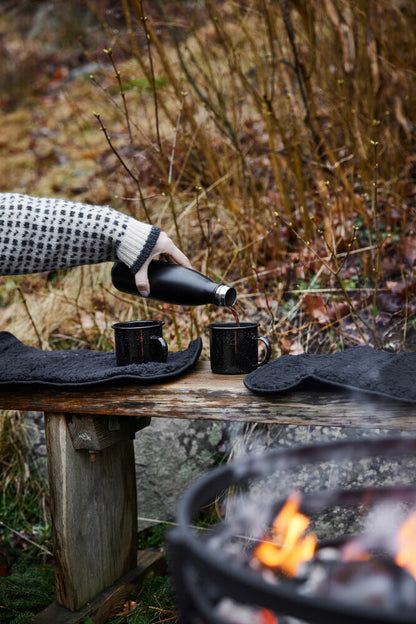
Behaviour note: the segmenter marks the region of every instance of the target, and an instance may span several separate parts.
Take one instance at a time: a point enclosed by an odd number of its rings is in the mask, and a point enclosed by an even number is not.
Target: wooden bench
[[[87,614],[98,624],[106,622],[123,604],[131,591],[138,586],[148,571],[163,572],[164,560],[160,553],[148,551],[137,552],[137,513],[135,464],[132,438],[136,431],[149,424],[150,418],[172,418],[251,422],[401,430],[416,431],[415,407],[411,404],[369,396],[332,391],[317,393],[300,392],[278,397],[257,396],[244,388],[242,376],[221,376],[212,374],[208,362],[199,361],[192,372],[169,383],[145,385],[126,384],[68,389],[24,386],[0,389],[0,409],[44,411],[45,415],[56,581],[57,601],[36,617],[35,624],[79,624]]]

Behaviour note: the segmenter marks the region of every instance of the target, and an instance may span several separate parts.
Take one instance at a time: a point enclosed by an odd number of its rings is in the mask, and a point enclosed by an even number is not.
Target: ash
[[[329,598],[340,605],[366,606],[388,613],[416,610],[416,580],[404,569],[394,563],[395,533],[403,521],[416,507],[416,468],[414,456],[386,456],[372,457],[351,461],[347,455],[341,454],[313,465],[303,465],[299,455],[299,466],[280,466],[271,474],[250,480],[243,489],[228,498],[223,505],[223,519],[207,543],[225,558],[253,568],[252,553],[257,543],[263,539],[275,516],[291,492],[296,488],[302,492],[302,509],[311,519],[311,530],[317,535],[319,547],[313,559],[302,565],[296,577],[299,594],[304,596]],[[218,613],[230,624],[263,624],[274,621],[272,613],[265,620],[260,607],[239,604],[226,595],[217,604]],[[342,544],[354,541],[371,555],[368,561],[342,561]],[[276,605],[276,624],[306,624],[306,622],[279,613]],[[373,488],[384,488],[392,493],[373,501],[367,494]],[[273,572],[258,569],[258,573],[263,575],[265,582],[284,583]],[[358,494],[346,503],[343,494],[350,491]],[[395,493],[411,485],[403,499]]]
[[[270,619],[266,619],[261,608],[239,604],[235,601],[229,598],[224,598],[219,603],[216,608],[215,612],[217,616],[222,618],[230,624],[264,624],[268,621],[272,621],[273,616],[276,620],[276,624],[309,624],[303,620],[301,620],[279,614],[271,614]]]
[[[382,610],[387,613],[397,613],[403,610],[416,610],[416,581],[405,569],[398,566],[388,557],[381,555],[375,556],[366,561],[342,561],[342,555],[340,549],[326,548],[318,552],[314,559],[303,564],[297,576],[299,583],[299,593],[304,595],[323,596],[345,604],[371,606]]]

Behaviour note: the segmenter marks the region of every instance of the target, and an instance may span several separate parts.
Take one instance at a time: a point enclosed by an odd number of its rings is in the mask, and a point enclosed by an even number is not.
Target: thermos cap
[[[215,292],[215,304],[218,306],[232,306],[235,302],[237,298],[237,294],[235,289],[231,287],[227,286],[221,283],[217,288]]]

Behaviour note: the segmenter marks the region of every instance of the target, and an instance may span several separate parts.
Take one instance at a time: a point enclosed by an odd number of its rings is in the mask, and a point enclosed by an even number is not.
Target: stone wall
[[[188,484],[217,464],[219,460],[229,456],[233,459],[246,452],[263,452],[269,449],[344,439],[367,438],[394,435],[412,435],[408,433],[381,429],[359,429],[321,426],[277,425],[253,425],[241,423],[225,424],[218,421],[209,421],[153,418],[150,425],[136,434],[135,444],[135,455],[138,508],[138,525],[141,530],[162,521],[169,521],[173,519],[177,500]],[[46,474],[47,463],[43,413],[39,412],[27,412],[26,417],[28,439],[33,462]]]
[[[215,465],[219,458],[224,456],[227,446],[225,428],[221,422],[166,419],[154,418],[148,427],[138,432],[134,441],[137,485],[138,513],[139,531],[158,522],[173,520],[176,501],[182,492],[189,483]],[[43,412],[27,412],[25,419],[29,448],[32,462],[43,474],[47,475],[47,456]]]

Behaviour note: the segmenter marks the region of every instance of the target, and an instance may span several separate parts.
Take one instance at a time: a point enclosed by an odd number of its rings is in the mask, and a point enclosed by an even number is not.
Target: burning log
[[[368,541],[380,546],[379,550],[372,552],[365,546],[366,540],[364,536],[346,540],[336,547],[318,548],[318,541],[315,534],[306,532],[310,524],[310,519],[299,511],[300,505],[300,493],[295,491],[287,500],[271,525],[270,532],[254,550],[250,565],[261,572],[266,580],[270,580],[270,569],[275,573],[274,580],[279,580],[283,576],[294,577],[298,584],[299,593],[305,595],[322,596],[345,603],[355,603],[374,606],[393,613],[403,609],[416,609],[416,512],[411,514],[400,526],[394,539],[385,535],[385,548],[383,552],[382,535],[373,535]],[[396,551],[395,556],[388,553],[390,542],[395,544]]]
[[[179,505],[178,525],[169,535],[179,606],[187,624],[305,624],[416,624],[416,493],[415,476],[416,439],[386,438],[372,441],[349,441],[281,450],[262,456],[249,456],[242,461],[216,469],[189,488]],[[288,484],[290,470],[308,470],[314,464],[327,465],[335,457],[337,468],[344,462],[353,477],[343,488],[323,487],[305,490],[301,498],[298,492],[279,494]],[[224,498],[224,492],[231,492],[231,505],[227,499],[227,512],[209,533],[201,536],[190,527],[200,508],[216,496]],[[377,472],[368,470],[368,461],[357,467],[357,461],[368,458],[386,457],[395,470],[381,486],[377,481]],[[342,532],[343,523],[336,523],[332,536],[328,535],[328,519],[340,513],[355,521],[348,525],[349,536]],[[355,478],[356,469],[369,478],[363,487]]]
[[[388,558],[376,555],[367,560],[351,561],[343,561],[340,552],[332,548],[322,550],[316,557],[302,566],[297,577],[299,584],[299,592],[305,595],[318,595],[348,604],[370,605],[395,614],[399,609],[416,609],[416,582],[412,575]]]

